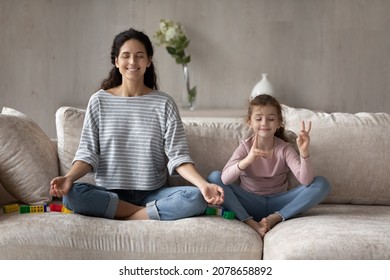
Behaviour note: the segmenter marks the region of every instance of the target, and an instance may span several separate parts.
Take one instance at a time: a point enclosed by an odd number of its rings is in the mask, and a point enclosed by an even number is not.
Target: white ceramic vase
[[[263,94],[273,95],[273,87],[269,80],[268,79],[268,74],[266,73],[262,73],[262,77],[260,81],[256,84],[252,90],[250,97],[250,101],[258,95]]]

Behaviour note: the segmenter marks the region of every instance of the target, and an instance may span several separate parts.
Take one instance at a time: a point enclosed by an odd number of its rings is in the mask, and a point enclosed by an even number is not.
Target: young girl
[[[241,142],[222,171],[213,171],[208,178],[210,182],[218,184],[224,189],[225,201],[221,206],[236,213],[236,218],[252,227],[262,237],[278,223],[305,211],[318,204],[326,197],[330,190],[329,182],[323,177],[314,177],[313,166],[310,159],[309,150],[311,123],[305,124],[302,120],[300,133],[296,141],[300,155],[298,155],[284,134],[282,110],[278,101],[271,96],[263,94],[256,97],[249,104],[247,123],[254,133],[251,137]],[[287,176],[290,169],[302,185],[291,190],[287,191],[288,185]],[[239,177],[240,186],[233,184]]]

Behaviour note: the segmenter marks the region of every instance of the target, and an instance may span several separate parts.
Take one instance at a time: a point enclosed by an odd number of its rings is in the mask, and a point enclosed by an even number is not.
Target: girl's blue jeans
[[[63,204],[69,209],[76,213],[92,216],[114,219],[119,199],[139,206],[146,206],[149,219],[160,220],[175,220],[204,214],[207,207],[207,203],[204,199],[200,191],[197,187],[190,186],[170,187],[165,186],[153,191],[116,190],[108,190],[103,187],[92,185],[93,184],[75,182],[68,194],[63,197]]]
[[[208,178],[208,182],[220,185],[224,190],[224,202],[222,206],[226,209],[235,212],[236,218],[241,221],[244,221],[251,218],[257,221],[273,213],[279,213],[284,220],[288,219],[302,213],[312,207],[320,203],[330,192],[330,185],[326,178],[321,176],[315,177],[314,181],[308,186],[304,186],[302,185],[288,191],[282,193],[271,195],[258,195],[247,191],[236,185],[224,185],[221,180],[221,171],[213,171]]]

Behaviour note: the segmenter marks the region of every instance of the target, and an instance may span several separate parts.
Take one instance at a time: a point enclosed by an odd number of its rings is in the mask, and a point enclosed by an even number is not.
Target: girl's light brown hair
[[[284,120],[282,112],[282,108],[280,104],[274,97],[267,94],[262,94],[258,95],[250,101],[248,109],[247,121],[248,119],[249,121],[253,112],[253,107],[256,106],[273,106],[276,110],[278,119],[281,125],[279,129],[277,129],[274,135],[279,138],[287,142],[291,142],[290,141],[285,134],[284,121]]]

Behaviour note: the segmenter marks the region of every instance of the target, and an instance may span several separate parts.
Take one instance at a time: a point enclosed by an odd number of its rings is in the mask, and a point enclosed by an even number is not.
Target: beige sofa
[[[390,140],[390,113],[364,113],[354,114],[338,113],[328,114],[283,106],[287,129],[297,133],[301,119],[313,121],[311,153],[317,174],[326,176],[331,183],[332,191],[324,203],[297,217],[279,224],[267,234],[263,240],[249,227],[238,221],[215,216],[205,216],[173,221],[120,221],[54,212],[36,214],[0,213],[0,259],[390,259]],[[16,200],[26,204],[50,203],[51,199],[48,190],[50,179],[59,174],[64,174],[70,167],[73,156],[77,148],[84,115],[84,110],[63,106],[56,113],[57,139],[52,141],[30,118],[12,109],[4,108],[0,120],[0,205],[8,204]],[[206,177],[212,170],[221,170],[241,139],[249,135],[248,129],[242,118],[193,120],[183,118],[192,156],[201,174]],[[169,179],[172,184],[181,184],[181,178],[174,176]],[[92,181],[93,177],[89,176],[82,180]],[[291,179],[290,184],[294,185],[296,181]]]

